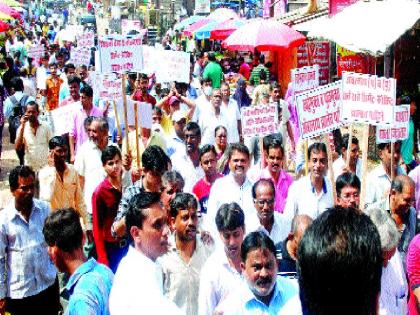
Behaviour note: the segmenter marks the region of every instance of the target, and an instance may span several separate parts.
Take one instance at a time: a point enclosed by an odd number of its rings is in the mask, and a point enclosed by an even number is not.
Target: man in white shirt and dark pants
[[[313,219],[317,217],[323,212],[334,205],[331,181],[325,176],[328,166],[327,149],[324,143],[317,142],[309,146],[308,151],[308,162],[309,174],[299,180],[294,182],[290,187],[284,213],[290,222],[296,214],[305,214],[309,216]]]

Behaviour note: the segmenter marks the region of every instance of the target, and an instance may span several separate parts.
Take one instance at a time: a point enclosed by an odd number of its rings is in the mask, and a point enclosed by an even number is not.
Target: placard
[[[142,42],[141,37],[137,36],[132,36],[112,35],[114,36],[103,37],[98,40],[99,51],[100,67],[102,73],[118,72],[121,73],[132,71],[141,71],[143,68],[143,58],[141,42]]]
[[[35,66],[39,66],[39,62],[42,57],[43,57],[45,53],[45,49],[44,45],[31,45],[31,46],[28,50],[28,57],[33,58],[33,60],[32,64]]]
[[[370,73],[369,68],[369,57],[366,55],[360,53],[356,53],[341,46],[337,45],[336,59],[337,67],[337,77],[341,77],[344,71],[350,72],[363,73]]]
[[[132,126],[136,125],[135,124],[134,103],[137,103],[139,123],[139,127],[151,129],[153,124],[152,119],[152,105],[149,103],[134,101],[130,99],[127,99],[127,111],[128,125]],[[124,116],[123,112],[123,101],[121,97],[120,99],[116,100],[117,112],[121,122]],[[109,112],[114,112],[112,102],[109,109]]]
[[[77,47],[83,47],[89,49],[95,46],[94,41],[94,33],[90,32],[86,32],[88,33],[85,33],[77,35]]]
[[[319,65],[319,85],[324,85],[330,83],[330,42],[326,41],[310,41],[298,47],[297,52],[297,67],[300,68],[307,66],[311,66],[316,64]]]
[[[194,14],[206,14],[210,13],[211,6],[210,5],[210,0],[195,0],[195,7]]]
[[[339,81],[319,87],[311,91],[296,96],[296,104],[298,112],[300,134],[302,139],[306,139],[323,134],[327,133],[342,126],[341,113],[342,100],[341,102],[342,85],[340,81]]]
[[[242,132],[244,137],[252,137],[257,135],[261,136],[277,132],[276,128],[278,121],[277,104],[273,103],[268,104],[270,105],[264,105],[252,107],[242,107],[241,112]]]
[[[292,69],[291,79],[293,86],[293,90],[295,95],[311,90],[319,86],[319,65],[314,65],[312,66],[307,66],[305,67]]]
[[[88,49],[84,47],[73,47],[71,48],[70,57],[70,61],[76,66],[84,65],[89,66],[90,64],[91,55],[91,51]]]
[[[394,119],[394,108],[396,97],[396,80],[392,78],[379,77],[375,75],[362,74],[349,72],[343,72],[343,77],[342,82],[343,86],[342,99],[343,104],[342,109],[342,116],[343,122],[351,122],[368,123],[374,125],[392,124]]]
[[[122,79],[118,77],[115,73],[105,74],[99,73],[95,73],[93,83],[94,81],[94,90],[96,93],[98,98],[102,100],[109,101],[116,101],[122,98]]]
[[[70,130],[71,118],[76,108],[80,106],[80,102],[75,102],[77,103],[72,103],[68,105],[60,107],[49,112],[51,116],[51,120],[53,133],[55,135],[62,135],[68,133]]]
[[[134,30],[140,33],[142,29],[142,24],[140,20],[134,20],[122,19],[121,22],[121,30],[123,35],[125,35],[130,31]]]
[[[376,131],[376,143],[384,143],[394,141],[398,141],[407,139],[409,134],[410,105],[399,105],[394,108],[394,112],[395,116],[394,119],[394,123],[390,126],[377,126]]]

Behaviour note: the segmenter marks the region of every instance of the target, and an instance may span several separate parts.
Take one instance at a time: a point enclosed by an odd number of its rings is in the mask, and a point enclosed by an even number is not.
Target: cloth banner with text
[[[243,107],[241,110],[241,117],[243,137],[261,136],[277,132],[276,125],[277,127],[278,121],[277,104],[273,103],[269,103],[271,104],[261,106],[249,107]]]
[[[333,83],[319,87],[310,91],[296,96],[296,104],[298,112],[300,133],[302,139],[306,139],[330,132],[342,126],[341,115],[341,111],[342,103],[341,98],[342,86],[340,81],[338,81]]]
[[[342,108],[342,120],[347,123],[353,122],[366,123],[373,125],[377,125],[392,124],[394,120],[394,110],[396,99],[396,80],[392,78],[386,78],[373,75],[347,72],[343,72],[342,85],[343,85],[342,98],[343,105]]]
[[[395,106],[394,113],[395,115],[393,124],[390,126],[376,126],[376,143],[385,143],[393,141],[398,141],[407,139],[409,134],[410,107],[410,105],[401,105]]]

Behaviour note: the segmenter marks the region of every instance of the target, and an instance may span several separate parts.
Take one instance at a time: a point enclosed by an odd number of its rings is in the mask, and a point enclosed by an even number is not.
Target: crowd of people
[[[0,213],[0,314],[92,314],[184,314],[188,315],[235,314],[350,314],[370,315],[377,314],[420,314],[420,168],[418,164],[416,130],[416,97],[401,96],[397,103],[410,104],[410,131],[408,140],[376,145],[380,163],[365,176],[362,172],[358,137],[336,131],[327,144],[320,136],[312,139],[307,149],[299,138],[298,119],[289,88],[285,98],[263,54],[219,58],[215,52],[196,52],[196,47],[191,49],[191,80],[189,84],[174,82],[156,83],[153,76],[129,72],[125,88],[126,98],[153,106],[151,128],[119,125],[110,114],[110,102],[103,102],[95,90],[94,66],[77,66],[68,61],[72,43],[56,39],[60,26],[45,20],[46,27],[16,31],[5,47],[0,97],[0,137],[6,124],[19,161],[9,174],[9,186],[13,199]],[[263,136],[243,137],[240,109],[250,106],[264,106],[275,103],[278,114],[277,132]],[[56,134],[51,118],[51,111],[64,106],[72,107],[66,134]],[[25,53],[25,46],[43,43],[47,49],[36,68]],[[183,49],[169,46],[179,35],[164,38],[162,49]],[[328,168],[328,150],[334,151],[333,166]],[[366,184],[365,202],[361,203],[361,185]],[[333,169],[334,181],[327,176],[328,169]],[[232,77],[240,78],[232,87]]]

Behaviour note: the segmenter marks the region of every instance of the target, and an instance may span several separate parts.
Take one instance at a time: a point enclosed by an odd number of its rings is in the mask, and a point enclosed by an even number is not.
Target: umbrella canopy
[[[262,51],[279,50],[299,46],[305,42],[305,38],[302,34],[283,24],[274,20],[262,19],[255,19],[235,30],[224,42],[224,46],[231,50],[252,51],[255,49]]]
[[[374,56],[384,54],[387,48],[416,23],[420,16],[420,3],[416,0],[386,0],[382,1],[359,1],[345,9],[331,18],[322,21],[318,24],[313,26],[312,30],[309,32],[308,37],[324,38],[335,42],[341,46],[355,52],[364,52]]]
[[[14,20],[14,18],[7,14],[0,11],[0,20]]]
[[[4,32],[7,31],[10,27],[10,25],[2,21],[0,21],[0,32]]]
[[[210,38],[211,31],[219,24],[219,22],[213,21],[214,22],[210,22],[195,31],[194,32],[195,37],[197,40],[208,39]]]
[[[0,3],[3,3],[11,7],[20,7],[23,5],[17,1],[13,0],[0,0]]]
[[[190,25],[196,22],[205,18],[204,16],[193,15],[175,24],[174,29],[175,30],[181,30]]]
[[[184,29],[183,34],[186,36],[191,36],[197,30],[210,23],[214,23],[215,21],[211,19],[207,18],[200,20],[190,25]]]
[[[9,15],[14,18],[20,18],[20,13],[16,10],[3,3],[0,3],[0,12],[2,12],[8,15]]]
[[[210,39],[215,40],[224,40],[236,30],[240,27],[247,23],[243,20],[238,20],[232,19],[227,21],[226,21],[219,24],[211,31]]]
[[[236,12],[235,13],[232,9],[224,8],[218,8],[209,15],[208,18],[213,20],[220,21],[225,21],[231,19],[239,19],[239,17]]]

